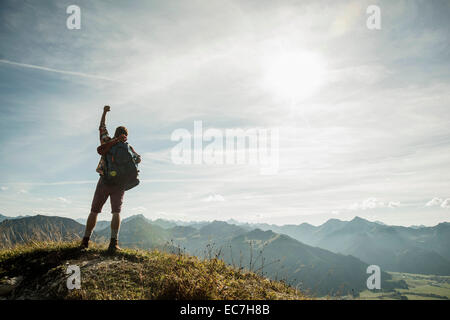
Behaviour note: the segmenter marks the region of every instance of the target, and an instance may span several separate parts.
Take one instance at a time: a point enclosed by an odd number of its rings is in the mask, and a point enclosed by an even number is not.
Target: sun
[[[318,91],[324,80],[325,69],[325,65],[320,56],[312,52],[298,51],[292,51],[267,55],[263,60],[263,80],[265,88],[278,98],[285,99],[291,101],[298,101],[311,96]]]

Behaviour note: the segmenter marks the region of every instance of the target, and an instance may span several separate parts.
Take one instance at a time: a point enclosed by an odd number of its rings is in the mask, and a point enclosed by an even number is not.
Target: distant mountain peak
[[[258,228],[252,230],[246,234],[247,237],[252,238],[263,240],[266,240],[271,238],[278,235],[277,234],[271,230],[267,230],[265,231]]]
[[[218,220],[214,220],[210,223],[212,224],[221,225],[227,225],[228,223],[224,221]]]
[[[327,225],[340,223],[344,221],[341,221],[341,220],[334,218],[332,218],[328,220],[322,225]]]
[[[304,222],[299,225],[301,226],[312,226],[312,225],[306,222]]]
[[[215,220],[205,225],[200,228],[200,231],[205,232],[213,232],[217,230],[225,231],[226,230],[242,230],[242,228],[233,224],[230,224],[224,221]]]
[[[231,218],[232,219],[228,219],[226,222],[230,224],[235,224],[236,225],[240,224],[240,222],[236,220]]]
[[[125,222],[137,219],[137,220],[141,220],[148,221],[148,219],[142,214],[135,214],[137,215],[133,215],[128,217],[124,219],[123,218],[123,222]]]
[[[318,227],[327,228],[333,228],[337,227],[346,223],[346,222],[343,221],[335,218],[331,218],[321,225]]]
[[[366,222],[364,223],[371,222],[367,220],[358,216],[356,216],[349,222],[358,222],[362,223],[360,222]]]

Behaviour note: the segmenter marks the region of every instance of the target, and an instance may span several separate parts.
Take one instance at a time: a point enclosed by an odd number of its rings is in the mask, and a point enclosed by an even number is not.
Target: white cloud
[[[428,202],[424,205],[428,207],[439,206],[443,203],[443,199],[441,198],[435,197]]]
[[[444,198],[435,197],[429,201],[424,205],[427,207],[437,207],[446,208],[444,209],[450,208],[450,198],[442,199]]]
[[[66,204],[70,204],[71,202],[71,201],[63,197],[57,197],[56,200]]]
[[[399,207],[401,203],[399,202],[391,201],[388,203],[388,207],[393,208]]]
[[[9,188],[5,186],[1,186],[0,189],[1,191],[5,191],[9,189]]]
[[[207,198],[203,199],[203,201],[208,202],[224,202],[225,200],[223,196],[219,194],[211,194],[213,195],[209,195]]]
[[[395,208],[400,206],[400,202],[396,201],[388,201],[390,202],[381,201],[374,197],[371,197],[366,199],[359,203],[354,203],[347,208],[350,210],[363,210],[381,208]]]
[[[450,208],[450,198],[448,198],[444,200],[441,205],[442,208]]]
[[[372,197],[368,198],[359,203],[355,203],[350,206],[349,208],[350,210],[354,210],[363,209],[361,210],[371,209],[382,206],[384,206],[384,203],[382,203],[378,202],[376,198]]]

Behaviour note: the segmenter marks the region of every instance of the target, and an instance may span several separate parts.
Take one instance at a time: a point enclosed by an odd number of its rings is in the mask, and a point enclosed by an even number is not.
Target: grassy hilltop
[[[227,265],[219,259],[201,259],[185,254],[175,254],[154,250],[150,251],[126,249],[113,255],[107,253],[104,246],[96,245],[87,250],[78,250],[78,243],[68,242],[42,242],[30,244],[20,245],[13,248],[0,250],[0,299],[7,299],[207,299],[308,299],[308,297],[282,282],[270,280],[251,272],[240,271]],[[79,265],[81,272],[81,289],[68,290],[66,285],[67,277],[66,270],[69,265]]]

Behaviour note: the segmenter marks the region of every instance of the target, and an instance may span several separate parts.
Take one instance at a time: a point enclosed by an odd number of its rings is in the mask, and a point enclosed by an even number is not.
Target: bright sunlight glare
[[[323,82],[325,71],[325,66],[321,58],[315,54],[307,52],[286,52],[267,56],[263,63],[264,81],[265,88],[278,98],[285,99],[292,101],[297,101],[311,96],[318,90]]]

